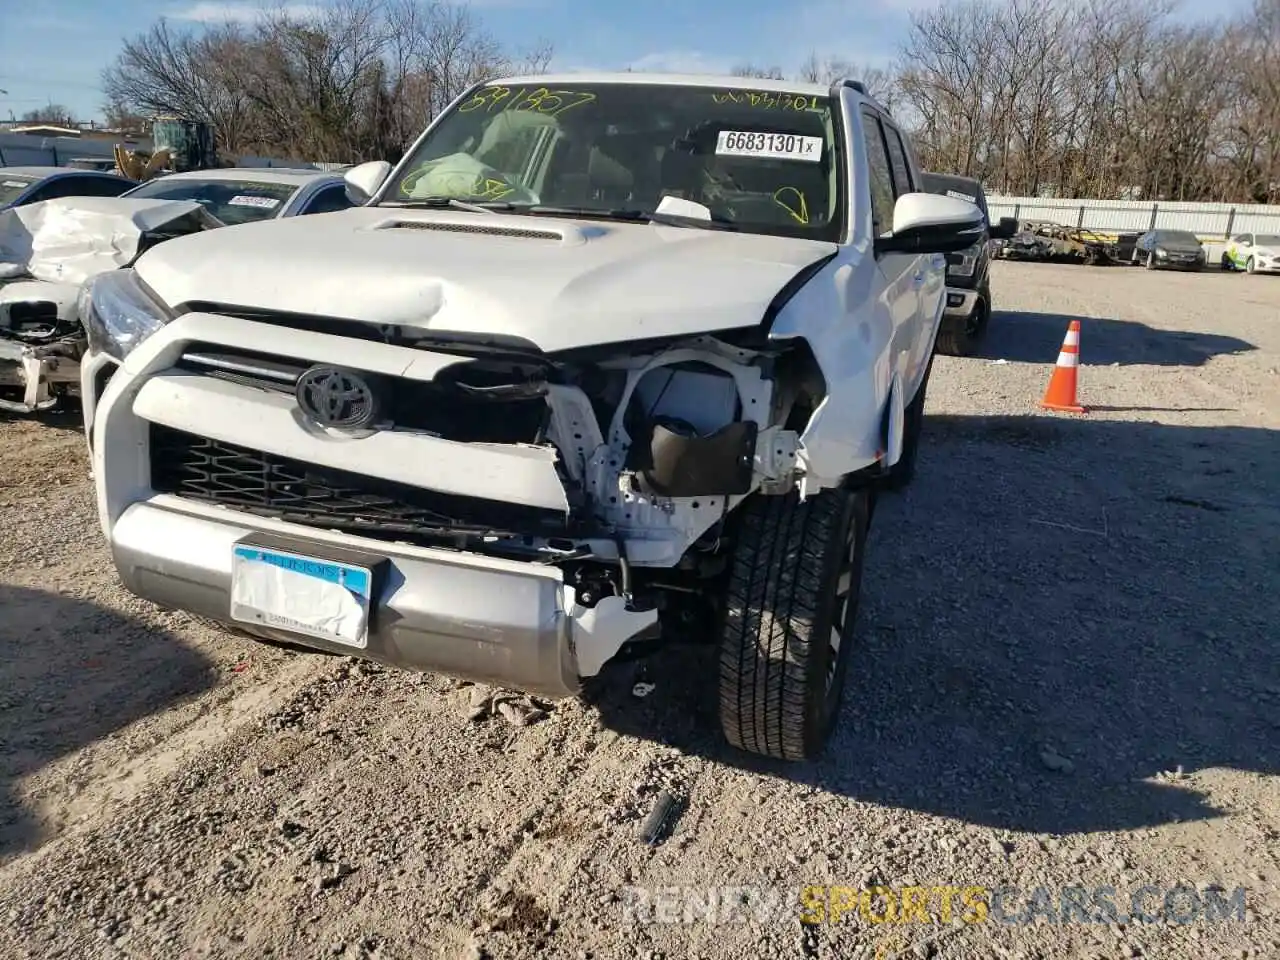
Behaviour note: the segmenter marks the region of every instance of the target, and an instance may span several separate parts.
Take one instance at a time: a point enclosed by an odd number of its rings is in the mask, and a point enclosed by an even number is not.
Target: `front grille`
[[[419,539],[432,543],[444,538],[483,534],[564,535],[567,519],[558,511],[443,493],[318,466],[153,424],[150,428],[151,486],[155,491],[213,503],[253,514],[321,528],[342,530],[382,539]]]
[[[527,382],[507,364],[496,370],[481,360],[466,362],[444,372],[437,381],[421,381],[363,373],[379,397],[380,423],[383,427],[425,432],[453,441],[510,444],[540,442],[551,411],[542,395],[503,396],[491,388],[502,383],[522,386]],[[295,359],[213,345],[193,344],[176,364],[179,369],[276,392],[293,394],[298,379],[311,365]],[[456,382],[464,375],[467,383]]]

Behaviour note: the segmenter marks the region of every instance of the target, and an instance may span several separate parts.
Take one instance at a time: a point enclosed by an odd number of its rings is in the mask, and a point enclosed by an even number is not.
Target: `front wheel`
[[[967,356],[972,354],[985,334],[988,326],[989,310],[986,300],[979,298],[969,316],[964,318],[943,317],[936,339],[935,352],[952,356]]]
[[[719,710],[723,732],[733,747],[780,760],[810,760],[822,751],[838,716],[851,651],[869,520],[872,492],[825,489],[801,502],[796,491],[780,496],[756,495],[743,504],[727,593],[720,645]]]
[[[1245,266],[1246,273],[1250,274],[1254,274],[1256,270],[1255,265],[1255,261],[1253,257],[1249,257]]]

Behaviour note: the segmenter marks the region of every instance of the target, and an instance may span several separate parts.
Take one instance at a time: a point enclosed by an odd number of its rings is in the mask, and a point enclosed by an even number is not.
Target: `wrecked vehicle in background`
[[[93,197],[77,197],[45,201],[0,211],[0,411],[30,413],[54,409],[65,396],[79,393],[80,361],[87,344],[78,313],[78,299],[83,283],[98,274],[130,265],[145,250],[172,237],[221,226],[196,203]]]
[[[1076,263],[1095,265],[1120,262],[1120,235],[1070,226],[1047,221],[1027,221],[1019,222],[1016,232],[1001,244],[997,257],[1002,259]]]
[[[227,623],[262,638],[556,697],[575,696],[609,661],[673,641],[717,644],[720,727],[732,745],[793,761],[819,753],[835,724],[851,659],[863,561],[876,490],[910,482],[945,291],[944,254],[973,246],[986,228],[975,204],[926,192],[909,140],[856,80],[825,86],[742,78],[619,73],[528,77],[477,84],[440,114],[398,164],[366,163],[345,174],[362,207],[177,239],[143,255],[133,269],[103,273],[85,288],[83,315],[95,356],[113,357],[92,425],[92,456],[100,524],[125,587],[143,598]]]

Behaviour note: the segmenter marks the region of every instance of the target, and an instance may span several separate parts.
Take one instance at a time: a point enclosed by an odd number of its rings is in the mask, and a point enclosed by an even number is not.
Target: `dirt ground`
[[[590,700],[559,703],[525,727],[477,709],[474,689],[454,681],[265,646],[132,598],[117,585],[99,529],[76,420],[0,420],[0,957],[175,957],[603,957],[1280,958],[1280,278],[997,262],[993,279],[998,311],[981,356],[936,361],[917,481],[905,494],[882,499],[871,535],[858,650],[838,734],[820,763],[775,767],[731,752],[716,731],[713,651],[690,647],[617,668]],[[1082,416],[1042,414],[1036,405],[1070,318],[1083,319]],[[987,914],[941,916],[941,892],[926,913],[877,923],[906,887],[980,887]],[[659,843],[642,844],[637,831],[664,788],[680,801]],[[1110,885],[1119,911],[1060,912],[1064,888],[1082,887],[1092,905]],[[820,924],[801,923],[801,890],[815,885],[826,908]],[[1146,918],[1129,916],[1133,892],[1145,887]],[[857,900],[872,884],[891,888],[889,899]]]

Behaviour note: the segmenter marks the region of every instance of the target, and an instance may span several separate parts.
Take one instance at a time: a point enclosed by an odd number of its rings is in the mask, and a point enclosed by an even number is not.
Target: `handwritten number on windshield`
[[[562,114],[569,110],[597,100],[596,94],[583,91],[522,88],[514,93],[508,87],[494,86],[483,89],[457,109],[461,114],[481,110],[487,113],[509,110],[521,112],[532,112],[552,117]]]
[[[717,104],[730,103],[764,109],[775,109],[799,111],[814,110],[819,108],[818,98],[814,96],[806,97],[788,93],[778,93],[742,90],[725,90],[711,94],[711,100]]]

